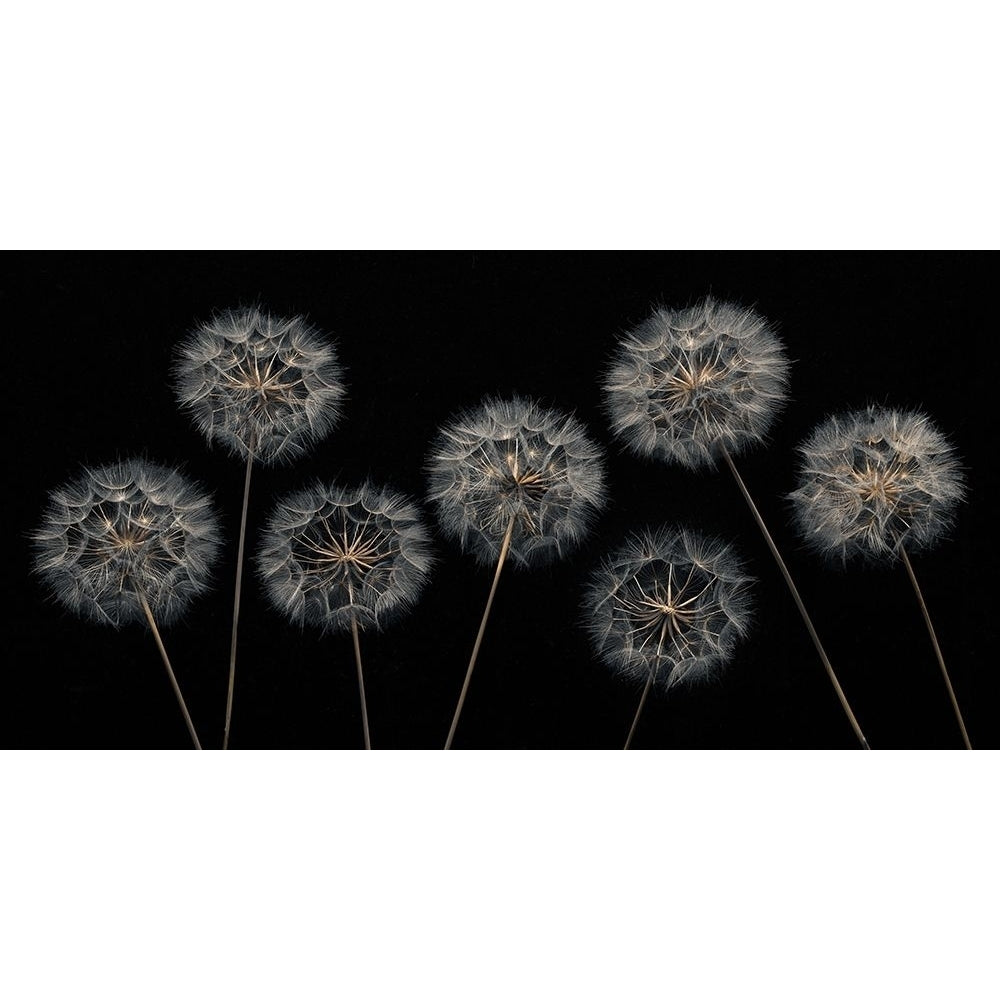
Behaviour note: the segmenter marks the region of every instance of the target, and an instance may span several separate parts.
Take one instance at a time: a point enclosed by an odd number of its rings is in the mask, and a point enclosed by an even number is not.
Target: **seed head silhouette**
[[[202,748],[156,624],[171,622],[180,616],[193,599],[207,590],[219,545],[218,523],[208,496],[176,470],[134,458],[95,468],[87,468],[75,479],[52,492],[39,529],[34,533],[35,569],[58,602],[87,619],[115,626],[142,620],[149,624],[195,748]]]
[[[441,529],[484,565],[495,565],[493,580],[444,749],[451,748],[502,571],[508,557],[523,567],[532,567],[563,556],[582,541],[596,513],[604,503],[604,473],[602,452],[575,418],[519,397],[508,399],[488,398],[474,409],[459,415],[441,429],[429,455],[429,498],[435,503]]]
[[[325,631],[350,630],[353,619],[360,630],[379,630],[414,606],[425,586],[433,563],[429,536],[416,506],[401,494],[366,483],[354,488],[317,484],[281,499],[275,508],[264,533],[258,559],[259,572],[272,605],[293,622],[315,626]]]
[[[246,466],[236,566],[227,699],[222,748],[228,750],[233,708],[244,551],[251,476],[255,460],[267,464],[293,460],[332,429],[339,419],[344,395],[343,375],[333,345],[300,317],[278,318],[253,307],[224,311],[195,329],[179,346],[175,372],[177,397],[183,409],[188,410],[210,443],[218,443],[246,462]]]
[[[865,409],[832,416],[817,427],[799,447],[801,461],[797,489],[791,494],[796,523],[805,541],[818,552],[843,562],[858,557],[881,560],[896,559],[902,543],[910,553],[928,548],[941,539],[953,523],[956,506],[964,496],[964,481],[954,447],[923,413],[871,406]]]
[[[734,462],[733,456],[763,441],[786,398],[790,366],[782,346],[766,319],[750,309],[708,298],[686,309],[660,308],[623,339],[604,384],[605,403],[613,432],[637,455],[678,463],[692,469],[714,468],[719,459],[728,467],[778,566],[845,712],[862,747],[868,745],[786,565]]]
[[[964,478],[952,444],[923,413],[871,405],[865,409],[832,416],[818,426],[800,448],[799,486],[791,495],[796,523],[806,543],[821,554],[843,562],[855,558],[886,561],[901,559],[917,598],[966,748],[973,748],[922,591],[908,554],[934,546],[949,530],[954,520],[955,509],[965,494]]]
[[[683,681],[692,682],[712,677],[729,661],[738,641],[747,635],[751,623],[750,578],[731,546],[689,530],[664,528],[631,534],[615,552],[605,558],[588,585],[584,602],[587,624],[595,652],[615,673],[628,680],[652,681],[665,690]]]
[[[433,562],[429,537],[416,506],[400,494],[366,483],[354,488],[317,484],[285,498],[277,504],[264,533],[258,560],[260,574],[272,604],[295,623],[315,625],[326,631],[351,630],[353,639],[365,745],[368,750],[371,745],[358,630],[380,629],[415,605],[427,581]]]
[[[87,619],[116,627],[129,622],[146,620],[140,599],[143,595],[160,624],[176,621],[193,599],[208,589],[219,545],[217,519],[208,496],[176,470],[135,458],[85,470],[75,479],[52,491],[39,529],[34,533],[35,569],[59,604]]]
[[[613,431],[633,453],[695,468],[715,466],[721,447],[734,455],[763,440],[785,400],[790,365],[783,348],[766,319],[749,309],[708,298],[685,309],[657,308],[650,317],[623,338],[605,381],[605,402]]]
[[[595,515],[605,503],[603,453],[575,418],[530,400],[517,397],[509,399],[488,398],[477,407],[459,415],[441,429],[429,457],[429,498],[435,505],[441,529],[482,565],[496,565],[508,535],[507,554],[515,564],[529,568],[561,557],[581,543]]]
[[[332,429],[340,418],[344,394],[343,374],[332,343],[300,317],[278,318],[255,307],[227,310],[201,324],[178,345],[175,378],[177,398],[210,443],[219,444],[238,457],[268,464],[295,459]]]

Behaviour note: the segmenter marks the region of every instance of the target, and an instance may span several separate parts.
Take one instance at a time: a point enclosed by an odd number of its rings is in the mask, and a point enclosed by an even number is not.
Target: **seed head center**
[[[854,473],[854,477],[858,483],[859,493],[863,500],[868,501],[880,500],[888,503],[892,503],[898,500],[902,490],[900,471],[892,468],[888,469],[878,468],[866,463],[865,468]]]
[[[113,531],[112,538],[113,544],[118,548],[127,552],[136,552],[143,544],[147,538],[147,532],[137,527],[130,526],[121,531]]]
[[[655,599],[647,602],[648,606],[665,619],[668,633],[672,634],[678,632],[692,622],[693,616],[690,608],[680,606],[672,600]]]
[[[509,452],[506,456],[506,462],[510,476],[510,483],[513,491],[530,495],[544,493],[547,488],[547,481],[550,477],[545,471],[523,465],[519,455],[515,452]]]

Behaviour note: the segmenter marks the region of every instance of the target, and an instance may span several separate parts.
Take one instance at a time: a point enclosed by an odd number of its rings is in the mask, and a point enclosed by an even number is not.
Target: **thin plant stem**
[[[863,749],[869,750],[870,747],[850,706],[817,633],[803,603],[797,588],[781,555],[727,449],[720,444],[720,451],[734,478],[756,522],[787,585],[802,619],[832,684],[843,709],[846,714]]]
[[[156,623],[145,595],[141,590],[137,590],[137,596],[147,619],[176,697],[195,747],[198,751],[203,749],[201,745],[166,651]]]
[[[515,524],[515,516],[512,516],[507,527],[502,543],[495,572],[482,618],[472,652],[458,702],[444,748],[450,751],[461,714],[488,620],[502,570],[508,554]]]
[[[669,619],[665,618],[662,626],[656,653],[656,667],[649,672],[639,703],[626,740],[623,749],[629,750],[636,732],[642,712],[654,682],[659,666],[659,659]]]
[[[248,451],[239,535],[232,625],[230,658],[225,723],[222,750],[228,750],[234,694],[238,628],[240,606],[247,516],[249,495],[254,454],[252,446]]]
[[[971,750],[972,748],[964,721],[945,663],[943,656],[928,609],[917,580],[911,562],[903,545],[899,544],[898,549],[919,604],[945,683],[954,712],[960,727],[965,748]]]
[[[356,617],[352,611],[351,620],[351,626],[355,659],[357,671],[364,738],[365,750],[371,750],[371,744],[364,682],[358,629]],[[353,605],[353,586],[348,582],[349,601]]]

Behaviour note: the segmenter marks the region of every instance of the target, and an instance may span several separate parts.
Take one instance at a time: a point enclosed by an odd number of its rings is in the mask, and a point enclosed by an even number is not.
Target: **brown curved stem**
[[[366,750],[372,750],[371,743],[367,709],[365,689],[362,668],[358,630],[356,619],[352,615],[351,624],[354,650],[357,670],[365,747]]]
[[[198,751],[203,749],[199,740],[175,675],[154,618],[147,600],[142,590],[136,590],[137,596],[151,629],[174,692],[195,747]]]
[[[971,744],[960,708],[945,663],[943,656],[929,612],[910,560],[903,544],[898,544],[898,550],[917,598],[944,680],[955,715],[960,727],[965,749],[972,750]]]
[[[647,679],[623,749],[626,750],[630,749],[644,707],[655,680],[659,665],[659,660],[669,620],[668,618],[664,618],[656,651],[656,667],[650,671]]]
[[[371,743],[367,709],[365,688],[362,667],[359,637],[356,617],[352,612],[351,625],[353,644],[358,680],[364,739],[365,749],[372,750]],[[353,606],[353,587],[348,580],[349,601]]]
[[[488,620],[502,570],[508,554],[516,519],[512,515],[503,539],[493,580],[470,659],[458,702],[444,748],[450,751],[461,714]]]
[[[852,710],[800,596],[799,592],[781,555],[727,449],[720,444],[720,451],[734,478],[759,528],[784,579],[807,630],[818,653],[843,709],[863,749],[871,749]]]
[[[252,447],[248,452],[239,535],[235,587],[231,637],[231,646],[224,734],[222,749],[228,750],[234,694],[238,627],[239,619],[248,503],[254,454]]]

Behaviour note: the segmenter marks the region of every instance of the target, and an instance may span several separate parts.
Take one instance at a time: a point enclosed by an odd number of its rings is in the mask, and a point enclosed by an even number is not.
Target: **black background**
[[[959,748],[960,737],[916,602],[901,567],[830,570],[801,549],[789,524],[786,494],[795,486],[794,446],[824,415],[872,401],[925,409],[954,441],[966,467],[970,492],[950,539],[915,560],[974,746],[998,746],[992,515],[986,460],[995,458],[993,257],[983,254],[642,253],[544,254],[63,253],[8,255],[0,267],[0,293],[10,365],[4,397],[8,449],[4,736],[10,747],[185,747],[190,743],[150,634],[138,625],[116,632],[79,621],[47,600],[30,570],[30,536],[49,490],[87,465],[139,453],[182,468],[214,492],[228,541],[213,594],[163,635],[205,748],[220,746],[224,714],[235,546],[243,471],[238,462],[209,448],[173,402],[169,374],[174,344],[199,320],[226,306],[257,303],[276,313],[301,313],[335,338],[350,387],[345,419],[303,462],[255,472],[249,518],[249,552],[275,497],[316,477],[352,484],[368,476],[422,499],[426,448],[440,422],[488,394],[521,393],[576,412],[608,450],[609,503],[589,543],[563,564],[538,572],[505,571],[457,736],[456,748],[612,748],[621,746],[639,696],[593,659],[579,621],[580,590],[592,566],[633,527],[680,522],[734,541],[757,577],[755,629],[720,684],[676,690],[649,703],[636,747],[853,748],[857,743],[756,527],[726,471],[698,475],[633,459],[610,436],[600,410],[599,378],[621,332],[645,318],[654,302],[681,306],[708,293],[754,306],[775,323],[793,361],[792,398],[768,445],[738,463],[797,580],[847,694],[873,748]],[[302,632],[277,616],[263,600],[250,566],[244,592],[232,748],[361,747],[361,729],[350,637]],[[435,748],[444,742],[491,576],[439,537],[437,573],[415,613],[383,634],[362,636],[373,743],[376,748]]]

